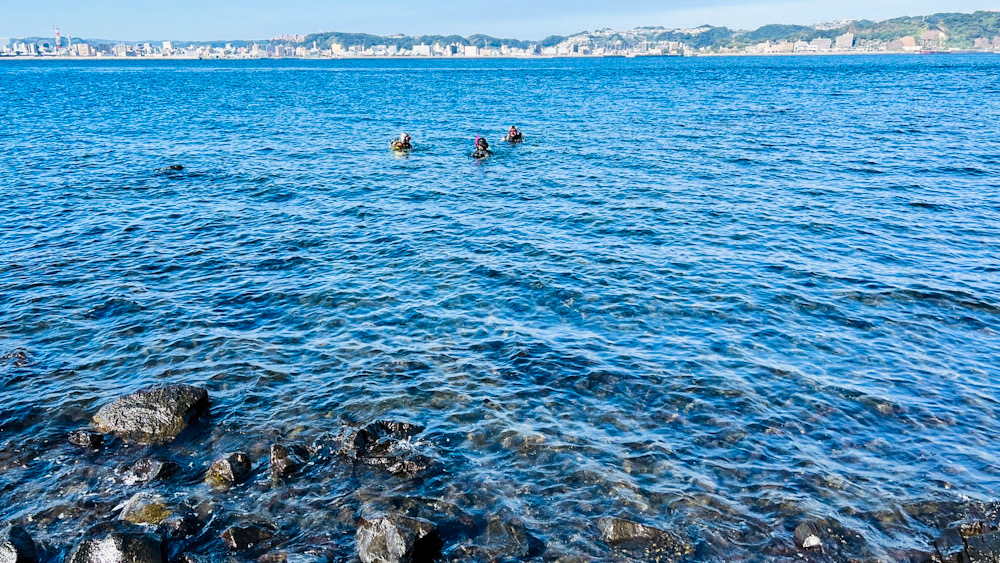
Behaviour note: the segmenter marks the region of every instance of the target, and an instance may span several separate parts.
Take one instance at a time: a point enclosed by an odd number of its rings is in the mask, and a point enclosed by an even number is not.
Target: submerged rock
[[[475,538],[475,544],[460,547],[453,552],[469,560],[480,561],[504,561],[532,559],[544,552],[545,544],[529,532],[523,522],[517,519],[504,519],[500,516],[492,516],[487,522],[482,534]]]
[[[141,458],[131,467],[129,471],[131,475],[136,482],[147,482],[165,479],[177,473],[180,469],[180,465],[172,461],[162,461],[151,458]]]
[[[173,513],[167,506],[164,497],[144,492],[140,492],[135,495],[125,504],[120,515],[120,519],[133,524],[146,525],[160,525]]]
[[[148,532],[139,527],[122,524],[103,523],[96,526],[87,532],[87,537],[72,551],[67,563],[167,563],[166,545],[163,538],[156,534]]]
[[[240,452],[236,452],[225,456],[215,461],[209,469],[206,478],[206,482],[210,485],[217,488],[226,488],[242,482],[248,477],[252,470],[252,465],[247,454]]]
[[[288,446],[277,444],[273,444],[270,449],[270,472],[272,477],[279,478],[283,478],[291,476],[301,470],[305,465],[309,457],[309,453],[308,449],[302,446],[294,445]]]
[[[434,561],[441,553],[443,542],[436,526],[431,522],[421,519],[398,516],[388,516],[374,519],[361,519],[356,535],[358,554],[363,563],[417,563]]]
[[[176,165],[170,165],[165,167],[164,170],[169,171],[180,171],[184,170],[184,166],[175,164]]]
[[[396,421],[384,421],[380,420],[366,426],[355,433],[343,452],[356,461],[372,466],[382,468],[394,474],[413,474],[428,468],[431,464],[431,459],[415,453],[406,446],[405,441],[423,431],[422,426]]]
[[[0,563],[38,563],[39,558],[35,543],[28,533],[19,526],[6,526],[0,533]]]
[[[95,450],[100,449],[103,444],[104,438],[103,434],[83,430],[82,430],[69,433],[68,439],[69,443],[76,446]]]
[[[231,550],[240,551],[247,550],[272,538],[275,535],[271,531],[252,524],[245,526],[233,526],[226,529],[220,536],[225,543]]]
[[[601,531],[603,541],[610,546],[631,556],[648,561],[675,561],[693,553],[695,548],[678,536],[670,532],[624,519],[616,518],[607,518],[599,521],[598,526]]]
[[[144,389],[118,399],[100,409],[93,419],[96,426],[103,432],[114,432],[127,441],[142,443],[156,443],[171,441],[193,420],[202,414],[209,406],[208,392],[202,388],[185,385],[170,385],[168,386]]]

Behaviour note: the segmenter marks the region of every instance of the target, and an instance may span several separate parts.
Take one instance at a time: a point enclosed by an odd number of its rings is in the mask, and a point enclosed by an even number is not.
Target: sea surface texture
[[[552,60],[155,62],[2,62],[0,70],[0,521],[22,524],[55,562],[90,525],[117,517],[123,503],[141,490],[162,495],[175,510],[195,512],[208,525],[187,549],[219,561],[228,556],[218,533],[233,523],[258,522],[277,533],[267,546],[232,556],[241,561],[278,549],[297,561],[355,561],[358,517],[407,513],[439,524],[448,560],[693,561],[916,560],[966,507],[1000,499],[1000,58],[991,56]],[[203,386],[211,396],[211,411],[168,444],[137,446],[109,434],[96,452],[69,444],[69,432],[88,428],[98,408],[127,393],[168,382]],[[402,467],[368,464],[343,453],[344,437],[379,419],[421,425],[421,432],[385,444]],[[670,532],[675,554],[617,544],[606,535],[608,518],[622,518]],[[246,451],[255,471],[245,483],[224,491],[204,484],[205,471],[216,457]],[[273,442],[311,447],[310,464],[287,481],[270,478],[268,452]],[[179,474],[159,482],[137,484],[126,469],[143,456],[179,462]],[[832,530],[823,553],[798,549],[792,531],[807,520]],[[387,143],[404,130],[413,136],[413,153],[393,155]],[[493,158],[471,160],[477,134],[491,141]],[[525,143],[511,147],[500,139],[512,123],[524,131]]]

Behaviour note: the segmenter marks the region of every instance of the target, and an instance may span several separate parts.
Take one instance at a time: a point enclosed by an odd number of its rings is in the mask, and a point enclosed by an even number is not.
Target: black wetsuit
[[[481,159],[486,158],[492,156],[492,152],[487,149],[478,149],[472,153],[472,157],[477,159]]]

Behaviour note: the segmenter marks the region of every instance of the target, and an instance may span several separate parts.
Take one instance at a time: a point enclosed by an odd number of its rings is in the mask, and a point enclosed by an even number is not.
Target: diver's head
[[[515,125],[511,125],[510,128],[510,132],[515,133],[518,131],[516,126]]]
[[[400,138],[401,142],[405,143],[409,141],[410,141],[411,138],[408,133],[404,132],[402,132],[400,136]]]
[[[485,138],[481,137],[477,137],[476,144],[477,148],[482,149],[484,150],[488,148],[488,143]]]

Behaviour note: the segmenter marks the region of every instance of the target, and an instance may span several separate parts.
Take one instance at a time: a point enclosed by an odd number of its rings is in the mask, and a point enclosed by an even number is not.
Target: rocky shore
[[[9,521],[0,532],[0,563],[194,563],[204,561],[254,561],[261,563],[341,561],[380,563],[439,561],[557,561],[565,563],[594,560],[671,562],[727,559],[712,537],[698,537],[693,528],[665,530],[626,518],[599,518],[590,530],[608,550],[603,558],[562,553],[527,527],[513,512],[486,517],[466,513],[462,508],[431,498],[389,496],[343,510],[330,525],[342,536],[297,537],[297,530],[278,519],[259,514],[226,512],[222,498],[247,494],[253,479],[290,496],[298,494],[296,481],[332,468],[346,478],[364,472],[376,479],[418,480],[447,474],[447,470],[411,442],[425,431],[421,426],[403,421],[377,420],[309,444],[290,440],[272,443],[265,455],[255,458],[248,450],[225,453],[205,468],[185,467],[169,458],[171,443],[210,409],[208,390],[185,385],[171,385],[138,391],[105,404],[93,417],[91,427],[71,431],[67,442],[89,455],[101,456],[101,449],[114,442],[155,449],[157,456],[144,456],[120,471],[120,486],[136,490],[119,506],[93,505],[93,522],[76,540],[35,542],[30,531],[45,522]],[[910,509],[906,517],[921,523],[935,537],[925,550],[899,551],[893,559],[915,563],[1000,563],[1000,505],[931,503]],[[863,536],[828,518],[799,521],[783,544],[770,546],[759,561],[870,562],[887,560],[871,555]],[[162,494],[158,489],[163,483],[182,480],[177,494]]]

